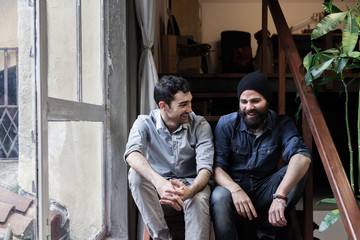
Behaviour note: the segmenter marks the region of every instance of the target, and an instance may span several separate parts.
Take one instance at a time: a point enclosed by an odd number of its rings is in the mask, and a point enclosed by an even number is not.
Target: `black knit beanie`
[[[256,71],[256,72],[251,73],[242,78],[239,83],[237,89],[238,99],[244,90],[253,90],[261,94],[268,102],[270,105],[272,98],[272,92],[269,85],[267,77],[260,71]]]

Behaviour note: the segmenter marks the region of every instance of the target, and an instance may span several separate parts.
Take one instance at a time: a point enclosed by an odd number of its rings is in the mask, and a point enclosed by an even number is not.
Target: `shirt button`
[[[257,154],[255,153],[257,152],[253,152],[253,155]]]
[[[250,164],[248,167],[248,169],[251,169],[252,168]]]

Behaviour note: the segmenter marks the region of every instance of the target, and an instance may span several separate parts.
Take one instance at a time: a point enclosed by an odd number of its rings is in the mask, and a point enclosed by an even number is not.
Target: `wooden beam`
[[[285,106],[286,102],[285,91],[285,77],[286,67],[285,54],[283,49],[280,43],[280,38],[278,38],[278,54],[279,68],[278,87],[278,113],[281,114],[285,114]]]
[[[305,115],[308,122],[317,147],[324,167],[340,212],[346,230],[349,238],[354,239],[360,238],[360,210],[344,169],[334,144],[317,100],[311,87],[307,86],[304,79],[305,73],[300,56],[298,52],[279,4],[277,0],[270,0],[269,3],[270,10],[282,45],[285,50],[285,54],[287,58],[302,104]]]
[[[267,31],[268,19],[268,0],[262,0],[262,68],[261,66],[262,71],[266,76],[268,71],[267,67],[267,49],[268,43],[267,45],[268,37]]]

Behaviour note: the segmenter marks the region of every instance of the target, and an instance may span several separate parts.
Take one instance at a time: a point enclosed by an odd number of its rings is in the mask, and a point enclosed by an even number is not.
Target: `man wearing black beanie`
[[[238,215],[251,220],[261,215],[267,215],[266,221],[259,221],[257,235],[257,239],[273,239],[281,234],[282,229],[287,225],[287,221],[290,211],[301,197],[307,181],[307,172],[311,161],[309,151],[298,132],[295,124],[290,118],[284,115],[279,115],[268,108],[272,100],[272,93],[266,76],[258,71],[249,74],[240,80],[237,89],[239,101],[239,111],[221,117],[216,127],[214,135],[215,139],[215,154],[214,169],[216,185],[211,197],[211,210],[216,239],[239,239],[235,221]],[[281,157],[289,164],[278,170],[278,163]]]

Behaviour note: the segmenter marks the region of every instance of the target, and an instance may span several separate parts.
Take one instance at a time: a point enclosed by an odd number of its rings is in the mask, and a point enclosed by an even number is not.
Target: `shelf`
[[[217,122],[219,120],[220,116],[204,116],[205,119],[209,122]]]

